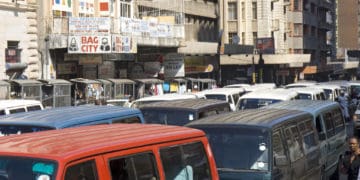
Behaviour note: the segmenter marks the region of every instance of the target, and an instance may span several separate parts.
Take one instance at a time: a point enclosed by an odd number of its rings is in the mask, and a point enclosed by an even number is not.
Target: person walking
[[[358,138],[353,136],[348,139],[349,150],[345,152],[345,153],[341,161],[340,162],[339,168],[339,172],[344,175],[347,175],[347,179],[350,180],[357,180],[358,178],[359,169],[360,165],[360,153],[359,142]]]

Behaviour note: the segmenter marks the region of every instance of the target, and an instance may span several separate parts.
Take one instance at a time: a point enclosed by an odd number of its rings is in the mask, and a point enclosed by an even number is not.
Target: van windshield
[[[177,125],[182,126],[190,122],[191,121],[196,119],[196,117],[195,113],[190,111],[177,109],[171,110],[165,110],[145,109],[141,109],[142,112],[146,123],[155,124],[156,124]]]
[[[275,103],[279,102],[282,100],[270,99],[241,99],[239,104],[239,108],[240,110],[249,109],[254,109],[269,105]]]
[[[14,134],[19,134],[35,132],[49,130],[51,130],[55,128],[45,127],[37,126],[33,126],[15,125],[0,125],[0,136],[6,136]]]
[[[269,137],[269,133],[267,129],[258,128],[242,127],[218,127],[198,127],[194,127],[200,129],[206,133],[210,143],[216,162],[217,167],[226,169],[243,170],[256,170],[265,171],[269,170],[269,150],[270,144]]]
[[[47,160],[31,158],[20,157],[8,156],[0,156],[0,179],[18,180],[33,179],[42,179],[55,180],[56,171],[58,166],[56,162]]]

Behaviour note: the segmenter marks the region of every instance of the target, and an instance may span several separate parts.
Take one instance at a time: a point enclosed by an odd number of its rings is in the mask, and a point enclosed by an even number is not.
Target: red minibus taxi
[[[191,179],[198,180],[213,179],[217,180],[218,176],[212,153],[206,137],[202,131],[185,127],[156,125],[134,124],[114,124],[112,125],[105,125],[87,126],[57,130],[53,130],[19,135],[8,136],[0,138],[0,179],[17,180],[33,179],[40,180],[116,180],[120,179],[125,180],[138,180]]]

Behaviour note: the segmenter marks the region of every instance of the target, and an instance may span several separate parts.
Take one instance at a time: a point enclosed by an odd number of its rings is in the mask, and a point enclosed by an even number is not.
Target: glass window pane
[[[88,161],[73,165],[68,168],[67,169],[65,175],[65,180],[81,179],[92,180],[97,180],[98,178],[97,172],[96,165],[94,160],[89,160],[91,161]]]

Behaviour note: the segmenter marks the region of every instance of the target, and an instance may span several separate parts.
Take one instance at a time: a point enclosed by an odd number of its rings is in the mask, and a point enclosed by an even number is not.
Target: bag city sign
[[[89,54],[110,53],[111,53],[111,37],[109,36],[97,36],[85,35],[83,36],[69,36],[68,43],[68,53],[71,54],[80,54],[84,53]]]

